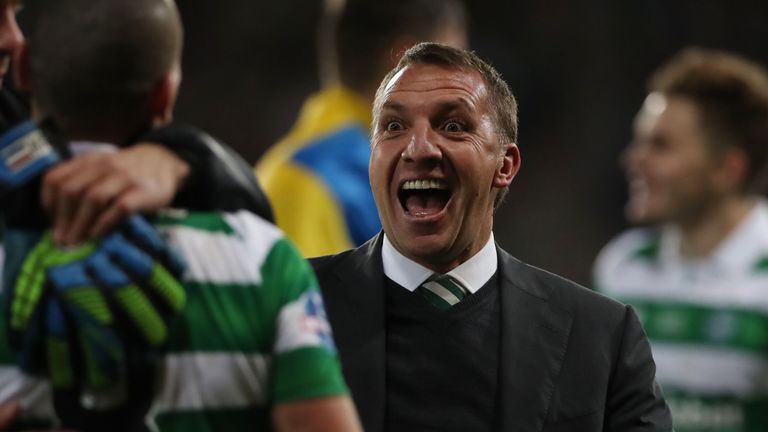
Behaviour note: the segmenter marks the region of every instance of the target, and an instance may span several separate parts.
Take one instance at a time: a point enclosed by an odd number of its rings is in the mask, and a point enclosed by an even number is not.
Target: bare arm
[[[273,419],[277,432],[334,432],[363,431],[352,402],[348,396],[335,396],[331,397],[305,400],[280,404],[273,409]]]
[[[89,237],[97,237],[113,228],[128,214],[135,212],[149,212],[171,205],[197,211],[232,211],[246,209],[268,220],[273,220],[271,207],[253,174],[251,166],[229,147],[202,131],[191,127],[170,125],[149,132],[140,138],[141,143],[111,154],[87,154],[61,164],[50,171],[44,180],[42,194],[43,205],[52,216],[55,238],[59,244],[75,244]]]
[[[11,425],[20,412],[20,405],[15,402],[4,402],[0,404],[0,431],[4,430]]]

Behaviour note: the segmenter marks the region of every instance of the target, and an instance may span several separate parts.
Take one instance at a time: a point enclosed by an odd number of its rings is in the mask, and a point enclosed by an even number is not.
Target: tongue
[[[426,216],[435,214],[441,211],[445,207],[447,200],[440,194],[414,194],[406,199],[405,206],[409,213],[414,216]]]

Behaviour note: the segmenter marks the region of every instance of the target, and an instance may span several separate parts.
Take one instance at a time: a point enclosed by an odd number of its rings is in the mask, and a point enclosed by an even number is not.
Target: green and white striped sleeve
[[[314,273],[308,263],[288,240],[284,238],[275,243],[266,260],[262,271],[264,288],[274,290],[278,293],[279,305],[273,350],[274,356],[274,372],[272,384],[273,401],[277,403],[305,399],[335,395],[346,394],[347,390],[342,377],[330,327]]]

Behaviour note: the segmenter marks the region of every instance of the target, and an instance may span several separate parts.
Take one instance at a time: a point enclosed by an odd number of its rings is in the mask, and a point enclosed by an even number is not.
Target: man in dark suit
[[[518,261],[493,243],[493,213],[520,166],[515,99],[499,73],[472,53],[427,42],[411,48],[384,80],[375,96],[370,179],[384,232],[357,249],[314,260],[347,381],[367,431],[603,431],[669,431],[672,427],[669,411],[655,380],[655,367],[647,340],[633,310],[561,278]]]

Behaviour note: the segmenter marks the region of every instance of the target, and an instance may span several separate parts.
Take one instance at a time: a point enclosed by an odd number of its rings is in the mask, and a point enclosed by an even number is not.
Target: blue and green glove
[[[7,305],[9,335],[19,349],[21,367],[29,372],[48,376],[56,389],[83,386],[96,389],[109,387],[119,380],[126,369],[131,367],[129,351],[151,354],[160,350],[167,341],[170,321],[185,305],[185,293],[178,281],[184,269],[184,263],[143,218],[134,215],[120,228],[97,243],[89,243],[74,249],[59,249],[53,244],[50,233],[46,234],[29,254],[23,264]]]

